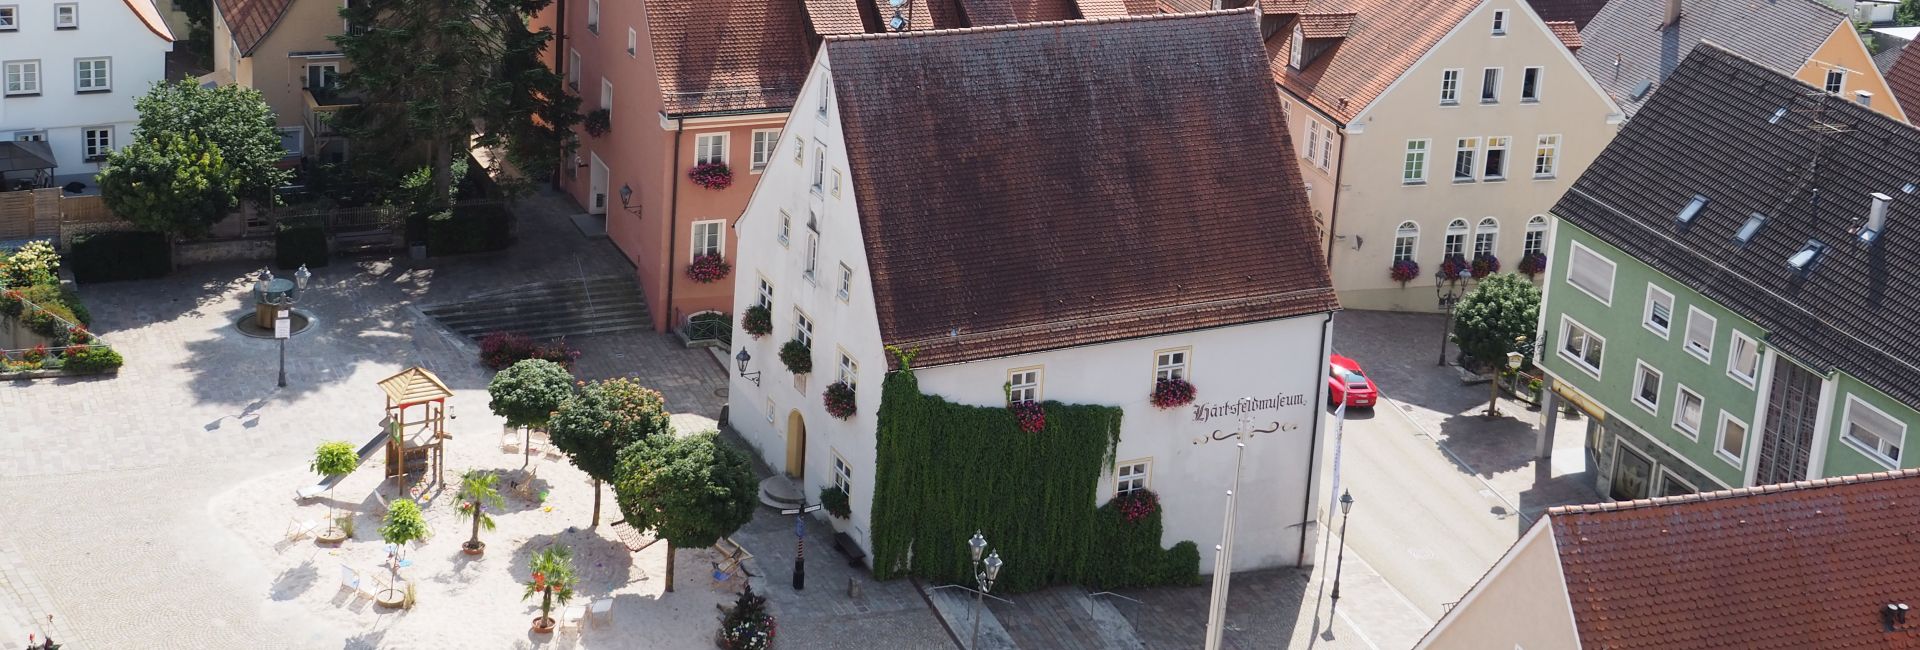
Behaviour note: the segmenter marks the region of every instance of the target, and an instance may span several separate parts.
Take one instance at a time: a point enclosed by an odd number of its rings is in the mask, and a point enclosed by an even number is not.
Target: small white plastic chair
[[[308,536],[320,526],[319,521],[312,519],[301,520],[296,516],[290,518],[285,532],[287,541],[293,541]]]
[[[558,626],[563,630],[571,628],[577,631],[581,626],[582,621],[587,614],[588,609],[586,605],[572,605],[564,609]]]

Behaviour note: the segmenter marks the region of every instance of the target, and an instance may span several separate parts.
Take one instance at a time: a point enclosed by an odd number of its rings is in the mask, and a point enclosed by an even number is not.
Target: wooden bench
[[[845,533],[836,533],[834,537],[835,548],[849,558],[849,567],[862,568],[864,564],[865,553],[853,539]]]

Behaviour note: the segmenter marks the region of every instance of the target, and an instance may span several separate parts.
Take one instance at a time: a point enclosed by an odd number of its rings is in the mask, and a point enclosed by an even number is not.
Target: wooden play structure
[[[408,474],[413,471],[432,474],[434,483],[444,483],[444,456],[443,441],[453,437],[445,431],[448,408],[446,401],[453,393],[439,378],[429,371],[419,367],[412,367],[378,383],[386,396],[386,412],[388,433],[386,447],[386,478],[395,479],[401,496],[409,495]],[[417,413],[419,419],[407,420],[409,412]]]

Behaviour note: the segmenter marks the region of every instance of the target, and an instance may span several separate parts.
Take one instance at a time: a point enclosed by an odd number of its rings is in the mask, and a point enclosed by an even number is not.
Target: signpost
[[[804,558],[805,521],[804,515],[822,509],[823,504],[812,504],[798,508],[782,509],[779,514],[795,516],[796,552],[792,585],[795,590],[804,590],[805,581]]]
[[[291,334],[290,312],[283,303],[277,311],[274,323],[274,336],[279,342],[279,365],[278,386],[283,388],[287,386],[285,361],[286,343]]]

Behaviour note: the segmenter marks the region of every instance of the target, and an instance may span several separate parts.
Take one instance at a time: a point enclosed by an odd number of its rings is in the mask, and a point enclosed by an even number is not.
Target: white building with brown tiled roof
[[[1203,570],[1210,571],[1235,464],[1234,436],[1247,426],[1243,504],[1237,522],[1235,569],[1296,564],[1324,509],[1321,410],[1333,297],[1259,42],[1255,15],[1244,9],[1191,15],[1102,19],[826,39],[782,134],[782,154],[769,166],[737,227],[734,313],[766,310],[772,329],[757,337],[737,328],[732,340],[738,366],[729,388],[731,425],[772,465],[798,480],[809,499],[823,486],[843,485],[851,495],[850,536],[874,556],[876,492],[892,472],[878,450],[884,381],[906,351],[920,391],[954,403],[996,409],[1024,401],[1111,406],[1120,412],[1117,447],[1089,490],[1095,504],[1141,487],[1157,492],[1165,514],[1164,542],[1197,541]],[[1158,409],[1150,399],[1160,381],[1174,378],[1197,389],[1192,401]],[[852,387],[854,412],[835,417],[824,396],[838,382]],[[794,372],[780,351],[798,340],[811,371]],[[935,453],[944,462],[969,463],[966,453]]]

